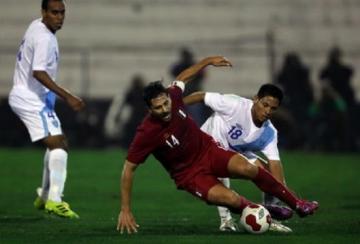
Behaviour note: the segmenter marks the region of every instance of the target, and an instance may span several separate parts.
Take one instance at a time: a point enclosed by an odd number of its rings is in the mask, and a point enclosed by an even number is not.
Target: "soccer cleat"
[[[295,209],[297,213],[300,217],[305,217],[305,216],[313,214],[318,208],[319,206],[318,202],[314,201],[299,200],[296,205],[296,209]]]
[[[222,220],[221,222],[221,226],[220,224],[219,230],[225,232],[234,232],[238,231],[238,227],[237,225],[232,218],[228,220]]]
[[[38,196],[38,198],[37,196],[33,204],[35,208],[39,210],[43,210],[45,207],[45,202],[42,198]]]
[[[291,233],[292,231],[292,229],[286,226],[275,220],[272,220],[271,225],[270,223],[269,231],[281,233]]]
[[[277,205],[273,204],[271,205],[265,205],[265,208],[270,212],[272,219],[281,220],[286,220],[291,218],[293,214],[293,211],[289,208],[285,206]]]
[[[49,200],[47,200],[45,206],[45,210],[47,213],[51,213],[65,218],[76,219],[80,217],[75,213],[75,212],[71,210],[69,204],[65,202],[56,202]]]

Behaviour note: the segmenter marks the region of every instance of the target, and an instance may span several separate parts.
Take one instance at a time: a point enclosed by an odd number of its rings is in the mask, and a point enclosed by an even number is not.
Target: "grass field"
[[[241,233],[231,234],[218,232],[218,219],[215,207],[207,205],[184,192],[175,190],[175,186],[160,165],[152,158],[137,170],[133,192],[133,211],[141,227],[136,235],[121,235],[115,231],[115,227],[119,208],[119,178],[125,153],[119,150],[74,150],[70,153],[67,184],[64,198],[81,217],[79,220],[67,220],[47,215],[33,208],[32,203],[35,197],[35,190],[40,184],[41,178],[43,150],[35,149],[2,149],[0,151],[0,243],[175,243],[323,243],[358,243],[360,239],[360,180],[358,175],[360,171],[360,154],[346,155],[287,152],[282,154],[288,185],[305,198],[319,200],[320,208],[316,215],[303,219],[296,217],[285,223],[294,230],[294,234],[286,235],[268,233],[258,236]],[[234,189],[254,201],[261,201],[259,191],[248,181],[232,181]]]

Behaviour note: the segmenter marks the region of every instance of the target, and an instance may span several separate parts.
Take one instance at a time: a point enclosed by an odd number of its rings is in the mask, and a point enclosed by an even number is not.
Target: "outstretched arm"
[[[117,230],[122,234],[125,227],[129,234],[136,233],[139,226],[136,222],[131,211],[131,195],[133,180],[134,172],[137,167],[137,165],[126,160],[124,164],[121,179],[121,207],[120,212],[118,217]]]
[[[204,59],[181,72],[176,78],[176,80],[179,80],[184,82],[185,84],[195,78],[196,75],[204,68],[209,65],[212,65],[216,67],[221,67],[225,66],[229,67],[233,66],[229,60],[222,56],[211,56]]]
[[[199,92],[195,92],[183,98],[183,101],[185,105],[191,105],[197,103],[203,102],[205,98],[205,92],[201,91],[197,91]]]
[[[78,111],[84,108],[85,107],[85,103],[78,97],[73,95],[68,91],[55,83],[51,78],[46,71],[40,71],[33,71],[33,77],[39,81],[39,82],[64,100],[74,111]]]

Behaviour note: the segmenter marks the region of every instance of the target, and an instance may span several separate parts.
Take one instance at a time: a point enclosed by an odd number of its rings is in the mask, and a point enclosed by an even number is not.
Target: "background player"
[[[17,57],[16,65],[14,75],[14,84],[9,96],[9,104],[13,110],[26,126],[31,138],[32,142],[41,141],[47,149],[44,158],[43,174],[41,195],[34,201],[34,206],[39,209],[45,209],[46,212],[53,213],[59,216],[69,218],[78,218],[77,214],[71,210],[69,204],[62,201],[62,195],[66,179],[68,154],[67,141],[62,131],[60,122],[54,110],[56,95],[62,98],[73,110],[78,111],[84,107],[83,101],[55,83],[59,59],[59,51],[57,39],[55,33],[62,27],[65,17],[65,3],[61,0],[42,0],[42,17],[33,21],[28,28],[21,43]]]
[[[174,180],[178,189],[185,190],[210,204],[225,206],[235,213],[240,213],[251,202],[223,185],[216,177],[228,177],[250,179],[262,190],[275,195],[292,207],[302,217],[313,213],[318,207],[317,202],[309,202],[299,199],[273,177],[262,168],[251,164],[240,154],[220,148],[209,135],[201,131],[194,121],[185,113],[182,95],[185,83],[191,80],[194,75],[208,65],[221,66],[231,66],[230,62],[224,58],[216,56],[207,58],[185,70],[178,77],[173,86],[165,89],[160,82],[153,82],[144,88],[144,99],[149,109],[149,113],[138,128],[134,139],[129,149],[123,168],[121,179],[121,209],[119,214],[117,228],[121,233],[126,229],[128,233],[137,232],[138,226],[131,210],[131,195],[134,173],[138,165],[144,162],[149,154],[153,154],[160,162]]]
[[[277,131],[269,119],[274,111],[276,111],[281,103],[283,96],[282,91],[274,85],[270,84],[264,84],[259,90],[257,94],[252,100],[231,94],[226,95],[222,95],[218,93],[202,92],[196,92],[184,98],[185,104],[190,104],[203,102],[214,111],[213,115],[202,125],[201,129],[213,137],[218,144],[223,148],[236,151],[246,156],[248,161],[259,166],[265,165],[274,177],[285,185],[284,175],[277,145]],[[282,205],[281,201],[269,194],[265,194],[264,203],[274,219],[283,220],[290,218],[292,215],[292,210]],[[218,207],[221,222],[220,227],[222,231],[235,229],[229,210],[223,207]],[[228,177],[221,180],[225,186],[230,187],[230,181]],[[260,152],[267,158],[265,160],[256,155],[255,152]]]

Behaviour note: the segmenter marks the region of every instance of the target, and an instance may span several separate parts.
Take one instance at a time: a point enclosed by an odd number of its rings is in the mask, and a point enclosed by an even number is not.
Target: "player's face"
[[[49,1],[47,10],[42,10],[42,19],[43,23],[47,26],[48,29],[54,33],[62,27],[65,17],[65,5],[63,1]]]
[[[163,93],[161,94],[155,98],[151,99],[151,103],[150,112],[153,116],[158,118],[166,122],[171,120],[171,100],[168,94]]]
[[[271,96],[267,96],[260,98],[256,96],[255,96],[253,102],[254,100],[254,103],[252,109],[252,117],[254,122],[257,123],[262,123],[271,117],[274,112],[276,111],[279,106],[279,100],[276,98]]]

